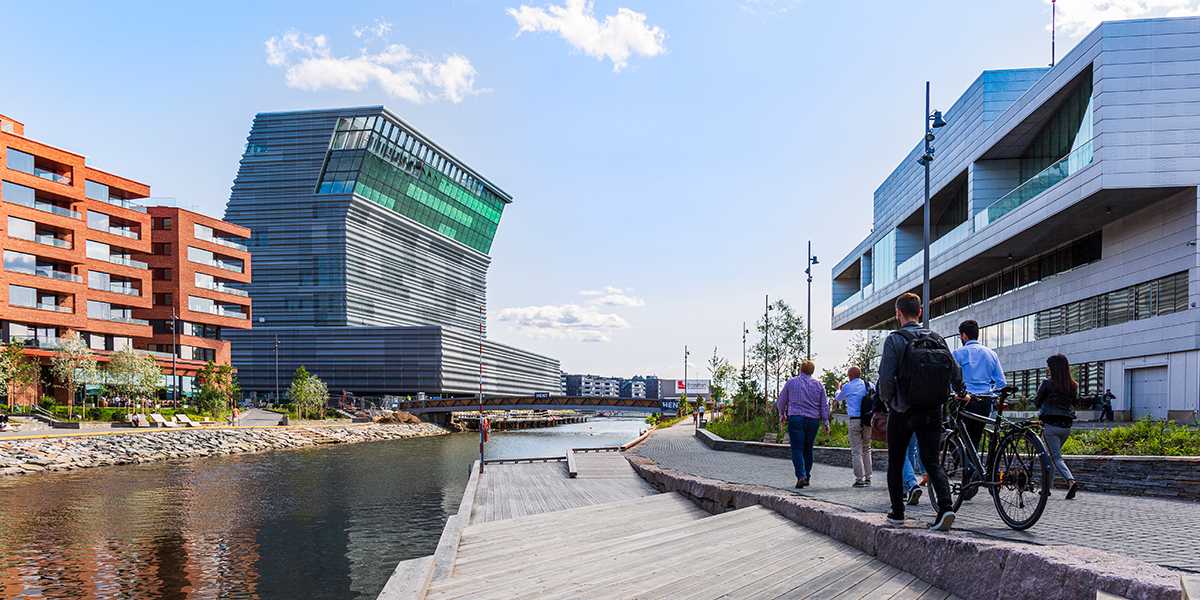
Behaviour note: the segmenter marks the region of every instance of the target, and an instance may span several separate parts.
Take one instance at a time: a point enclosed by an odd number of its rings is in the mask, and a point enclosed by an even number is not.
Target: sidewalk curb
[[[938,533],[915,527],[888,526],[883,515],[860,512],[847,507],[801,496],[769,486],[734,484],[658,467],[651,459],[637,455],[625,455],[637,473],[660,491],[681,493],[712,514],[759,504],[801,525],[859,549],[892,566],[905,570],[954,595],[970,599],[1091,600],[1099,590],[1134,600],[1180,600],[1179,573],[1119,555],[1077,546],[1040,546],[990,539],[964,532]]]

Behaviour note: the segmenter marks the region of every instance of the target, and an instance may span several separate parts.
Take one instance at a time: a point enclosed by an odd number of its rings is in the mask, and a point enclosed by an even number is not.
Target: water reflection
[[[443,437],[133,466],[108,467],[72,472],[0,479],[0,598],[375,598],[397,561],[432,553],[447,516],[456,511],[478,445],[473,433]],[[487,449],[490,457],[555,455],[570,447],[622,444],[644,427],[636,420],[605,419],[557,428],[496,434]]]

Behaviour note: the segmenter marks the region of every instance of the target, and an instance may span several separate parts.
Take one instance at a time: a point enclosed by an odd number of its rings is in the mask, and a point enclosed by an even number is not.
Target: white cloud
[[[417,54],[400,44],[387,44],[381,49],[373,51],[364,46],[357,56],[335,57],[325,35],[311,35],[295,31],[290,31],[280,36],[273,36],[265,42],[266,61],[268,65],[285,69],[285,81],[289,87],[311,91],[330,89],[345,91],[360,91],[373,83],[390,96],[415,103],[444,100],[459,104],[466,96],[481,93],[475,87],[476,70],[466,57],[454,53],[439,61]],[[390,23],[378,19],[375,24],[354,30],[355,37],[381,40],[391,29]]]
[[[1200,14],[1200,0],[1065,0],[1057,3],[1057,21],[1060,31],[1070,36],[1078,37],[1086,34],[1103,21],[1170,16],[1191,16]],[[1046,5],[1051,4],[1050,0],[1042,0]]]
[[[614,72],[619,72],[627,66],[629,58],[635,54],[647,57],[654,57],[665,52],[665,32],[660,26],[648,26],[646,15],[627,8],[618,8],[616,14],[605,16],[602,22],[595,17],[594,0],[566,0],[564,5],[550,5],[544,8],[522,5],[518,8],[510,8],[505,11],[514,18],[519,28],[518,33],[543,31],[557,33],[572,46],[599,60],[609,59],[612,63]]]
[[[580,292],[581,295],[590,297],[589,303],[594,305],[607,306],[636,307],[640,307],[645,305],[644,299],[631,295],[633,290],[630,288],[625,289],[612,286],[607,286],[602,290],[584,290]]]
[[[612,331],[629,328],[628,322],[618,314],[601,312],[592,306],[571,304],[505,308],[496,313],[496,321],[512,324],[519,331],[532,337],[577,340],[587,342],[608,342]]]

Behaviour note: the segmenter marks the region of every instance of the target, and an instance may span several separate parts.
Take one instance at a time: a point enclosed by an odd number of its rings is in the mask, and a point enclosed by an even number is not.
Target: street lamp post
[[[925,87],[925,109],[923,114],[924,142],[924,153],[917,161],[924,167],[923,240],[922,321],[924,328],[929,328],[930,310],[930,256],[931,218],[930,195],[930,165],[934,157],[935,148],[931,145],[935,138],[932,129],[942,127],[946,125],[941,112],[937,110],[930,112],[930,84],[927,80]]]
[[[763,349],[764,383],[764,411],[769,405],[769,368],[770,364],[769,359],[769,314],[771,309],[769,301],[769,294],[765,294],[765,299],[764,310],[764,332]]]
[[[688,360],[689,352],[687,345],[685,343],[683,357],[683,391],[681,397],[681,407],[686,407],[687,397]]]
[[[274,364],[275,387],[275,401],[277,404],[281,402],[279,376],[279,340],[277,332],[274,336],[274,358],[275,366]]]
[[[172,323],[171,327],[173,339],[172,350],[172,393],[175,409],[178,410],[180,405],[180,383],[177,372],[177,358],[179,353],[178,346],[178,319],[176,309],[172,306]]]
[[[811,319],[811,295],[812,273],[812,266],[820,263],[816,256],[812,254],[811,240],[808,244],[805,273],[807,277],[807,302],[806,331],[806,358],[811,361],[811,334],[812,330]]]
[[[747,349],[746,351],[747,335],[749,331],[746,326],[746,322],[743,322],[743,336],[742,334],[743,350],[742,375],[742,380],[743,384],[746,383]]]

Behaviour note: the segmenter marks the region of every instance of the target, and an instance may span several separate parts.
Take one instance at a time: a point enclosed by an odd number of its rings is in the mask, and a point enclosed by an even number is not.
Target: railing
[[[26,347],[30,347],[46,349],[57,349],[61,343],[58,338],[38,338],[26,336],[11,336],[10,340],[22,342]]]
[[[862,291],[861,289],[835,305],[833,309],[833,313],[835,316],[847,311],[849,307],[862,301],[864,297],[863,289]]]
[[[59,173],[38,167],[34,167],[34,175],[41,178],[65,185],[71,185],[71,177],[66,175],[59,174]]]
[[[5,197],[5,201],[15,204],[27,207],[57,215],[75,219],[81,219],[81,213],[46,202],[37,200],[29,201],[13,199]]]
[[[124,317],[112,315],[106,315],[108,316],[94,317],[88,317],[91,318],[120,323],[138,325],[149,325],[150,323],[148,320],[129,317]]]
[[[245,312],[241,311],[230,310],[222,308],[217,308],[213,313],[220,316],[241,319],[246,319],[247,315]]]
[[[148,263],[129,258],[119,255],[110,255],[107,259],[108,262],[141,269],[148,269],[149,267]]]
[[[140,204],[136,204],[131,200],[113,197],[110,197],[106,199],[93,198],[103,202],[116,206],[125,208],[146,214],[147,210],[146,207]]]
[[[912,272],[923,268],[923,250],[915,254],[904,261],[897,267],[897,273],[896,278],[899,279]]]
[[[975,215],[974,221],[975,231],[979,231],[1063,180],[1091,164],[1094,158],[1093,139],[1082,144],[1067,155],[1032,177]]]
[[[249,295],[247,291],[214,283],[215,284],[197,284],[196,288],[209,290],[244,297],[248,297]]]
[[[123,228],[99,226],[89,223],[88,227],[91,229],[111,234],[133,239],[140,239],[139,233],[135,231]]]
[[[968,220],[960,224],[940,238],[932,242],[930,246],[931,257],[937,257],[950,248],[968,239],[973,232],[972,221]]]
[[[72,245],[70,241],[58,238],[54,236],[46,235],[35,235],[35,239],[33,241],[40,244],[51,246],[63,249],[71,249]]]
[[[78,283],[83,281],[82,276],[75,274],[56,270],[48,268],[44,268],[38,267],[33,272],[23,271],[14,271],[21,273],[33,275],[39,277]]]
[[[226,263],[221,261],[211,260],[197,260],[193,258],[189,258],[190,261],[200,264],[214,267],[234,272],[241,273],[244,271],[244,267],[233,263]]]
[[[229,239],[216,236],[211,236],[207,237],[200,237],[199,239],[227,247],[242,251],[248,251],[248,247],[246,245]]]

